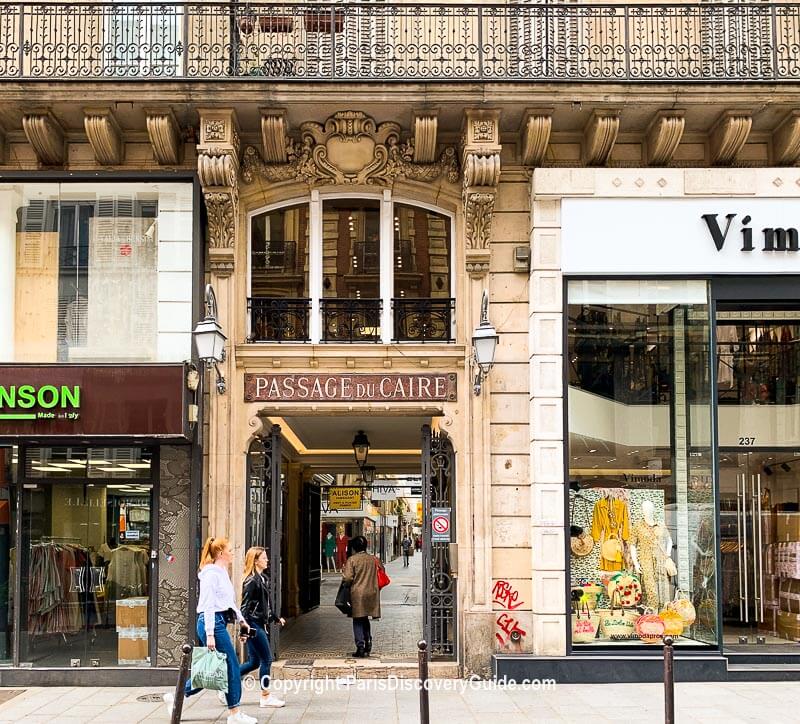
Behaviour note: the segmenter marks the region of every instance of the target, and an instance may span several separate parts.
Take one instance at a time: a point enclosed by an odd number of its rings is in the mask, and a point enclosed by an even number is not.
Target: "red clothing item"
[[[347,546],[349,542],[349,537],[345,535],[338,535],[336,538],[337,560],[337,565],[340,567],[344,566],[347,559]]]

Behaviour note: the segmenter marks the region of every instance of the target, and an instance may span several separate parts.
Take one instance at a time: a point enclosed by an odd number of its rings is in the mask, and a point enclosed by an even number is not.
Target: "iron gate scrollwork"
[[[281,470],[281,435],[280,426],[273,425],[268,436],[256,438],[251,442],[247,456],[248,489],[246,518],[247,522],[247,547],[258,546],[267,549],[270,561],[269,570],[271,600],[275,611],[281,611],[281,579],[282,501],[283,496]],[[270,638],[273,655],[277,656],[279,641],[279,627],[275,624],[270,624]]]
[[[428,643],[428,651],[431,657],[453,659],[457,656],[457,580],[451,565],[449,542],[433,542],[432,527],[432,509],[437,508],[450,509],[450,541],[455,542],[455,456],[452,442],[444,432],[432,432],[430,426],[424,425],[422,433],[423,550],[424,590],[423,625],[425,639]]]

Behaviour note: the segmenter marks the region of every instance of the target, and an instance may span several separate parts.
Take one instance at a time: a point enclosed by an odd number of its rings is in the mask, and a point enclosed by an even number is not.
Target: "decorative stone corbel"
[[[647,148],[647,163],[652,166],[664,166],[670,163],[681,141],[685,123],[683,110],[662,110],[657,112],[646,132]]]
[[[619,109],[595,109],[584,130],[584,161],[587,166],[601,166],[606,164],[612,152],[617,136],[619,128]]]
[[[92,148],[97,162],[102,165],[117,165],[123,162],[124,148],[122,133],[110,107],[97,107],[93,108],[84,108],[84,124],[87,137]]]
[[[198,176],[203,189],[208,219],[208,258],[210,270],[220,276],[230,275],[234,269],[238,214],[239,136],[235,111],[231,109],[197,109],[200,116],[200,142],[198,146]]]
[[[463,197],[466,234],[466,269],[471,276],[478,278],[484,276],[489,271],[491,227],[495,199],[501,171],[499,129],[500,110],[491,109],[465,109],[464,145],[462,150],[463,170]]]
[[[438,113],[435,111],[415,111],[413,124],[414,132],[414,154],[413,159],[414,163],[426,164],[433,163],[436,159],[437,138],[438,126]]]
[[[63,128],[48,107],[31,110],[23,115],[22,123],[24,132],[38,159],[41,164],[47,166],[63,165],[65,157],[65,138]]]
[[[712,165],[729,165],[733,163],[748,139],[752,124],[752,117],[749,111],[725,111],[711,129],[709,140]]]
[[[7,139],[5,131],[2,125],[0,125],[0,164],[6,163],[7,151]]]
[[[288,160],[287,150],[292,142],[288,137],[288,128],[285,109],[273,109],[261,108],[261,127],[263,160],[269,164],[286,164]]]
[[[526,109],[520,130],[523,165],[531,167],[540,166],[544,158],[549,142],[551,132],[553,108],[548,109]]]
[[[774,164],[784,166],[792,166],[797,164],[800,159],[800,110],[793,110],[775,130],[772,137]]]
[[[154,108],[145,110],[148,136],[156,159],[159,165],[175,166],[179,163],[181,154],[180,129],[178,122],[171,108]]]

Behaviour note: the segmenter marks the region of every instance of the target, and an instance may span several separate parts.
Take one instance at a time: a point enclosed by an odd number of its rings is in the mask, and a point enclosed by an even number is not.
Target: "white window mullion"
[[[312,190],[311,195],[309,221],[309,291],[311,299],[310,324],[309,325],[310,341],[315,344],[319,344],[321,337],[321,320],[320,301],[323,291],[323,241],[322,218],[322,204],[318,190]]]
[[[382,342],[389,345],[392,340],[392,307],[391,309],[394,282],[393,243],[393,204],[390,190],[386,189],[383,193],[383,197],[381,205],[380,228],[380,294],[382,301],[381,328],[382,332]]]

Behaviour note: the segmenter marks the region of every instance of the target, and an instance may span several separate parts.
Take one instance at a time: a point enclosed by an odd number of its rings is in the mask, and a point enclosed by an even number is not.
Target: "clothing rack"
[[[77,537],[62,537],[46,536],[42,536],[41,538],[35,541],[32,541],[32,544],[45,544],[64,541],[65,542],[81,542],[81,538]]]

